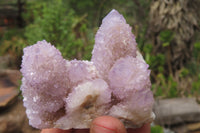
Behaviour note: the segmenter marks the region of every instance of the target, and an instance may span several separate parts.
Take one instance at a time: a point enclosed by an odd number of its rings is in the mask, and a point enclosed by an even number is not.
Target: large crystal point
[[[136,57],[136,43],[134,35],[132,33],[131,29],[132,29],[126,22],[122,15],[117,12],[117,11],[113,9],[103,20],[102,24],[96,34],[95,39],[95,43],[94,48],[92,52],[92,60],[97,68],[100,74],[103,78],[107,79],[108,73],[112,66],[116,60],[122,57],[129,56]]]
[[[21,90],[22,90],[24,105],[27,109],[26,112],[29,119],[30,124],[38,128],[45,128],[53,126],[53,122],[57,117],[61,110],[64,106],[64,102],[63,100],[68,92],[68,78],[66,74],[66,66],[65,68],[66,61],[62,57],[60,52],[56,48],[45,41],[40,41],[36,44],[25,48],[22,63],[22,67],[21,71],[23,75]]]

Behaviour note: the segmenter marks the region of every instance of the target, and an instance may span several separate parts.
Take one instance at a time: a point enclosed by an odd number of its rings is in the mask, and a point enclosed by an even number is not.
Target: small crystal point
[[[120,14],[119,13],[117,10],[113,9],[113,10],[109,12],[109,14],[105,17],[104,18],[102,21],[102,23],[111,23],[112,24],[114,22],[121,22],[126,23],[126,21],[122,15]]]

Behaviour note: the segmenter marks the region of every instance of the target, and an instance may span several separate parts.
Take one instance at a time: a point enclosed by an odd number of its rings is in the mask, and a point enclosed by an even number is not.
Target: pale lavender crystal
[[[151,90],[150,92],[151,83],[149,78],[150,74],[150,70],[148,70],[148,65],[141,58],[126,56],[128,57],[121,58],[115,62],[109,73],[109,78],[108,76],[110,88],[113,90],[113,93],[121,102],[111,107],[109,115],[116,117],[118,117],[123,121],[127,123],[127,126],[130,126],[131,124],[138,125],[142,125],[142,123],[150,121],[151,123],[153,115],[152,112],[151,108],[153,105],[153,96]],[[131,123],[125,121],[129,120],[127,119],[131,119]]]
[[[21,71],[23,75],[21,90],[24,97],[23,99],[30,125],[37,128],[59,128],[63,129],[78,128],[89,128],[92,120],[98,116],[107,115],[113,116],[124,122],[125,126],[130,128],[139,127],[146,123],[152,122],[154,118],[152,111],[153,101],[154,103],[153,95],[151,91],[150,72],[146,63],[137,49],[136,46],[135,38],[131,31],[131,27],[127,24],[124,18],[116,10],[112,10],[103,20],[103,22],[95,37],[95,44],[92,57],[92,61],[84,61],[74,60],[70,61],[63,59],[60,52],[53,46],[45,41],[38,41],[35,45],[25,48],[22,63],[22,67]]]
[[[56,48],[45,41],[40,41],[36,44],[25,48],[22,63],[22,67],[21,71],[23,75],[21,90],[24,97],[23,102],[24,100],[24,106],[27,108],[26,112],[29,119],[30,124],[38,128],[42,128],[51,127],[52,123],[51,122],[54,118],[54,117],[64,105],[63,99],[66,95],[68,91],[68,78],[66,74],[66,61],[62,57],[60,52]]]
[[[132,28],[128,25],[122,15],[119,14],[116,10],[112,10],[103,20],[102,24],[96,34],[95,39],[95,44],[94,48],[92,52],[93,56],[92,55],[92,60],[97,68],[101,76],[105,79],[107,79],[107,75],[110,69],[116,60],[122,57],[129,56],[127,55],[131,56],[136,57],[136,43],[135,38],[131,31]]]
[[[150,74],[150,70],[148,70],[148,66],[143,60],[136,58],[128,56],[127,57],[121,58],[115,62],[109,73],[108,80],[109,78],[109,84],[111,88],[112,90],[113,88],[113,92],[118,98],[122,99],[126,96],[127,97],[132,94],[130,92],[138,91],[144,89],[150,89],[151,85],[150,79],[149,78]],[[124,93],[127,92],[127,95],[120,95]]]

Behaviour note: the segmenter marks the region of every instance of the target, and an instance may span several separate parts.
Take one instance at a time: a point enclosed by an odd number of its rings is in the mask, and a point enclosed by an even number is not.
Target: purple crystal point
[[[29,119],[30,124],[38,128],[44,128],[51,127],[52,123],[47,122],[55,118],[53,118],[62,107],[63,109],[64,103],[63,99],[67,93],[68,87],[68,80],[66,74],[66,66],[65,68],[66,61],[62,57],[60,52],[56,48],[45,41],[40,41],[36,44],[25,48],[22,63],[22,67],[21,71],[23,76],[21,89],[24,97],[23,102],[24,100],[24,105],[27,109],[26,112]]]
[[[126,23],[126,21],[122,15],[120,14],[119,13],[117,10],[114,9],[111,11],[110,12],[102,21],[102,24],[104,24],[104,23],[112,25],[114,23]]]
[[[115,117],[119,117],[123,121],[132,120],[127,123],[127,127],[128,127],[134,123],[134,125],[141,125],[145,122],[150,122],[153,120],[152,109],[153,103],[154,101],[152,93],[150,89],[151,87],[151,83],[149,78],[150,74],[150,70],[148,70],[148,65],[141,59],[128,56],[124,58],[121,58],[115,62],[109,73],[109,78],[108,76],[110,86],[113,91],[113,93],[120,102],[116,105],[115,105],[111,107],[109,115],[111,115]]]
[[[103,115],[110,115],[119,119],[124,122],[125,126],[130,128],[139,127],[146,123],[152,122],[154,118],[152,111],[153,101],[154,103],[153,95],[151,91],[150,71],[141,54],[137,51],[135,38],[131,31],[131,27],[126,22],[122,15],[119,14],[116,10],[112,10],[103,20],[102,24],[95,37],[95,44],[92,54],[92,61],[86,61],[74,60],[70,61],[63,59],[60,52],[53,46],[45,41],[40,41],[33,45],[25,48],[22,63],[22,67],[21,71],[23,76],[21,89],[24,98],[23,101],[26,108],[26,113],[29,119],[29,123],[34,127],[42,129],[45,128],[58,128],[65,129],[76,128],[80,129],[85,128],[89,128],[92,120],[97,117]]]
[[[93,61],[95,65],[101,76],[105,79],[107,79],[108,71],[109,71],[116,60],[122,57],[129,56],[136,57],[136,43],[135,38],[131,31],[131,27],[128,25],[122,15],[119,14],[116,10],[112,10],[103,20],[103,22],[98,31],[95,37],[95,43],[94,48],[92,54],[93,54],[92,59],[92,63]]]
[[[120,97],[123,96],[121,91],[138,91],[144,89],[150,89],[151,85],[150,79],[149,78],[150,74],[150,70],[148,70],[148,65],[144,62],[139,59],[133,57],[127,56],[129,57],[121,58],[115,62],[109,73],[109,78],[108,76],[110,86],[113,90],[114,94]]]
[[[39,87],[35,87],[35,91],[48,93],[51,95],[63,95],[63,91],[64,92],[67,85],[67,78],[65,74],[66,72],[66,68],[65,66],[66,62],[61,55],[61,53],[53,46],[45,41],[38,41],[35,45],[24,48],[24,53],[22,63],[22,67],[21,71],[25,79],[27,79],[31,82],[29,84],[34,86],[38,86]],[[55,89],[57,90],[55,93]]]

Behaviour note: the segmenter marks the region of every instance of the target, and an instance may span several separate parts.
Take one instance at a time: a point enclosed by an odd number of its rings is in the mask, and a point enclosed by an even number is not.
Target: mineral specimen
[[[122,15],[119,14],[116,10],[112,10],[103,20],[102,24],[96,35],[94,48],[92,54],[92,61],[67,60],[63,59],[60,52],[53,46],[45,41],[40,41],[31,46],[24,48],[24,52],[21,71],[23,75],[21,89],[24,99],[23,99],[30,125],[39,129],[56,127],[55,128],[67,129],[74,128],[89,128],[92,120],[98,116],[107,115],[113,116],[119,119],[124,123],[126,127],[139,127],[146,123],[152,122],[154,115],[152,111],[152,108],[154,100],[151,90],[151,83],[149,78],[150,74],[150,70],[137,49],[135,38],[131,31],[131,27],[126,22]]]

